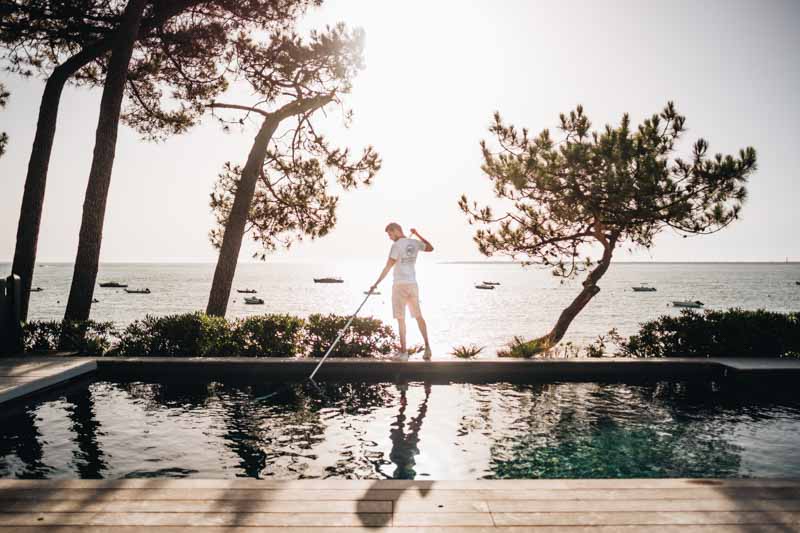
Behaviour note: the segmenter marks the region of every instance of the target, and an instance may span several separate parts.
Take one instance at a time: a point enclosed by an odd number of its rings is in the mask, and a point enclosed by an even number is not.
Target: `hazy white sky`
[[[348,102],[356,113],[353,126],[340,141],[356,148],[371,142],[381,154],[385,163],[372,188],[345,194],[340,201],[338,228],[322,240],[305,243],[274,258],[297,261],[384,258],[389,245],[382,229],[390,219],[417,228],[437,246],[437,260],[481,259],[471,239],[473,232],[455,203],[462,192],[477,200],[491,201],[490,183],[481,173],[479,144],[496,109],[509,121],[537,132],[556,125],[558,114],[582,103],[597,128],[628,111],[637,122],[673,99],[688,121],[687,146],[701,135],[710,141],[712,151],[728,153],[750,144],[758,150],[759,170],[750,181],[750,198],[741,221],[718,235],[691,239],[662,235],[651,253],[619,251],[616,259],[673,261],[800,260],[798,226],[797,125],[800,121],[800,3],[793,1],[613,1],[559,2],[505,1],[402,2],[326,0],[324,7],[303,19],[303,29],[339,21],[366,29],[366,68],[359,76]],[[121,128],[106,218],[101,261],[213,261],[217,256],[206,238],[213,221],[207,202],[215,178],[225,160],[244,163],[255,131],[225,133],[210,119],[189,133],[158,144],[141,142],[135,132]],[[49,179],[39,247],[39,261],[73,261],[101,92],[71,88],[64,93]],[[7,109],[0,114],[0,129],[11,136],[7,154],[0,161],[0,262],[12,259],[23,184],[43,82],[18,79],[3,73],[3,80],[12,93]],[[243,251],[242,259],[249,259],[251,248]]]

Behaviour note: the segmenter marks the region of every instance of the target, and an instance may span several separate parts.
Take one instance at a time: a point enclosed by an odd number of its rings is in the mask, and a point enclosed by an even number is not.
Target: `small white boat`
[[[633,292],[654,292],[657,290],[655,287],[651,287],[646,284],[640,284],[642,285],[632,287]]]
[[[494,290],[495,286],[494,285],[482,284],[478,284],[474,286],[476,289],[489,290]]]
[[[264,304],[264,300],[260,298],[256,297],[245,297],[245,299],[244,300],[246,304],[257,305]]]
[[[141,289],[132,289],[124,288],[125,292],[131,294],[150,294],[151,292],[149,288]]]
[[[691,308],[702,308],[704,305],[704,303],[698,300],[693,301],[673,301],[672,304],[674,307]]]
[[[340,278],[328,277],[324,277],[326,278],[314,278],[314,282],[317,283],[343,283],[343,280]]]

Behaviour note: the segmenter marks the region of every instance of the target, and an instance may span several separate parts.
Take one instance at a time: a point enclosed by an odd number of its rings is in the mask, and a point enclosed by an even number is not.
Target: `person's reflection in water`
[[[396,385],[400,393],[399,412],[390,430],[390,438],[392,442],[392,447],[389,458],[397,467],[392,475],[392,479],[415,479],[416,473],[414,469],[416,456],[420,453],[418,446],[419,440],[419,433],[426,413],[432,385],[428,382],[424,382],[424,398],[418,407],[416,416],[406,423],[406,410],[408,406],[407,396],[408,382],[400,382]]]

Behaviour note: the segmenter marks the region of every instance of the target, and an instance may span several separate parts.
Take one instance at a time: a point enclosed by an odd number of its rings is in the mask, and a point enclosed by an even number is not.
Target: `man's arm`
[[[385,266],[382,271],[377,280],[370,288],[370,292],[376,289],[380,282],[384,279],[395,264],[396,260],[390,257],[388,258]]]
[[[416,231],[418,230],[412,228],[411,230],[411,234],[417,236],[425,245],[425,249],[422,251],[428,252],[432,252],[434,249],[433,245],[420,234]]]

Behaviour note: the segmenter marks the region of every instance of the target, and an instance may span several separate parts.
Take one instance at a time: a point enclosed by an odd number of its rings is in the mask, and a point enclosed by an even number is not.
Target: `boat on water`
[[[246,294],[253,294],[257,293],[257,290],[255,289],[237,289],[238,294],[239,293]]]
[[[95,298],[93,298],[92,301],[92,303],[99,303],[99,300]]]
[[[692,301],[673,301],[672,304],[674,307],[691,308],[702,308],[704,305],[704,303],[698,300]]]
[[[255,305],[257,305],[264,304],[264,300],[260,298],[256,297],[245,297],[244,300],[246,304]]]
[[[326,277],[322,278],[314,278],[314,282],[317,283],[343,283],[343,281],[341,278],[329,277]]]
[[[368,291],[364,291],[364,294],[381,295],[381,292],[379,291],[371,291],[373,292]]]
[[[131,294],[150,294],[151,292],[149,288],[139,289],[131,289],[125,288],[125,292]]]
[[[42,292],[44,289],[41,287],[30,288],[29,292]]]
[[[494,290],[495,286],[494,285],[484,284],[478,284],[474,286],[476,289],[489,290]]]
[[[640,284],[642,285],[632,287],[633,292],[655,292],[657,289],[654,287],[649,286],[646,284]]]
[[[482,284],[485,285],[498,286],[502,283],[499,282],[491,281],[483,281]]]
[[[105,288],[125,288],[129,286],[126,284],[121,283],[113,281],[108,282],[100,283],[99,286]]]

